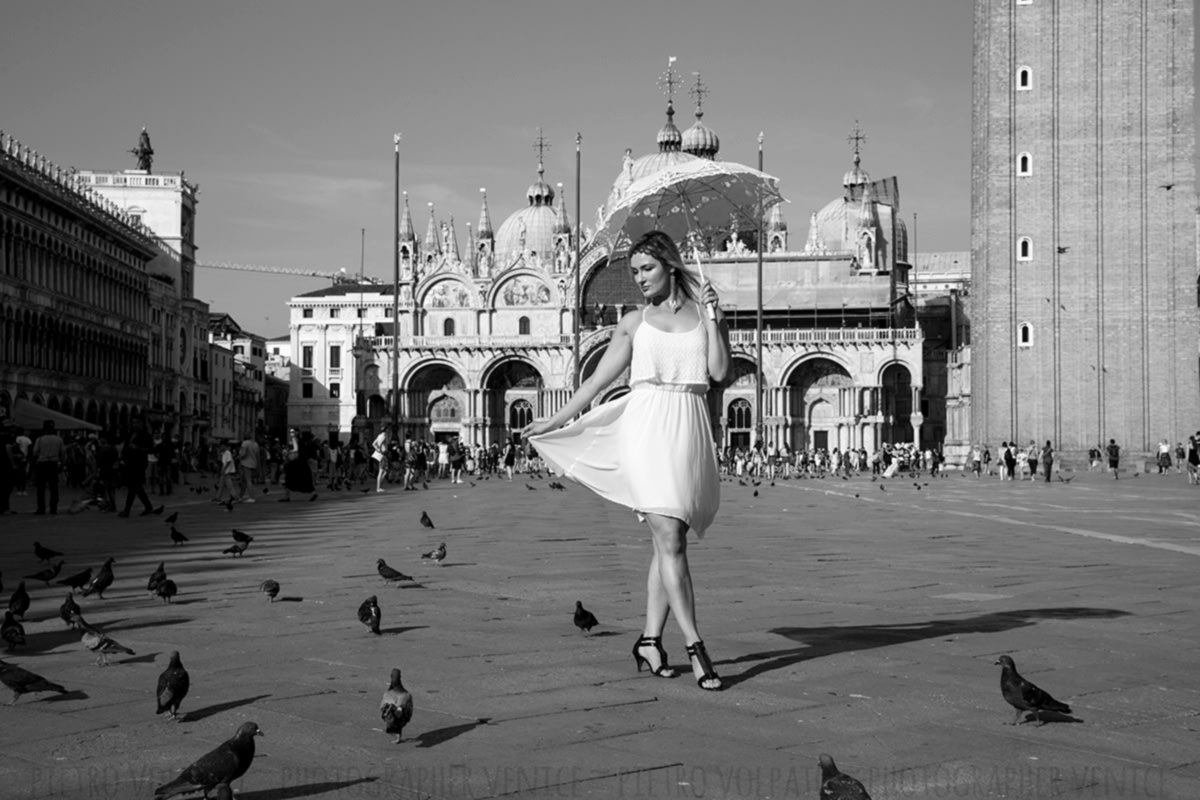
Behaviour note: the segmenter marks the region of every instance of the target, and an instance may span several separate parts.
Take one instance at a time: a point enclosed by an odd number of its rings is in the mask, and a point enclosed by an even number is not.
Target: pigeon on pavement
[[[69,628],[72,624],[72,616],[81,615],[81,608],[74,600],[74,593],[69,593],[60,607],[59,613],[60,617]]]
[[[76,590],[80,589],[89,583],[92,577],[92,570],[90,567],[67,578],[57,581],[59,585],[67,586],[72,589],[72,594]]]
[[[161,598],[167,603],[171,603],[171,598],[175,596],[178,592],[177,584],[169,578],[165,578],[156,588],[156,595]]]
[[[822,783],[820,793],[821,800],[870,800],[870,797],[862,783],[856,779],[840,771],[830,755],[823,753],[818,757],[822,773]]]
[[[235,543],[221,552],[224,554],[229,554],[235,557],[240,557],[249,546],[249,542],[235,542]]]
[[[372,595],[359,606],[358,613],[358,618],[368,629],[373,634],[380,635],[381,611],[377,601],[377,597]]]
[[[385,563],[384,559],[381,558],[377,560],[377,572],[387,581],[400,581],[413,580],[412,577],[392,568]]]
[[[422,511],[420,519],[420,524],[424,527],[428,529],[433,529],[435,526],[432,520],[426,511]]]
[[[25,645],[25,633],[22,625],[15,619],[12,611],[6,611],[3,623],[0,623],[0,640],[4,641],[6,651],[11,652],[17,647]]]
[[[103,600],[103,592],[112,584],[114,577],[112,566],[115,560],[110,557],[105,562],[98,573],[91,579],[83,589],[82,594],[86,597],[94,592]]]
[[[230,783],[245,774],[253,762],[255,751],[254,737],[263,734],[254,722],[244,722],[238,729],[234,736],[187,767],[175,780],[156,788],[154,800],[164,800],[177,794],[189,793],[199,790],[206,794],[220,784]]]
[[[388,687],[383,694],[380,708],[381,718],[385,724],[385,732],[396,735],[395,744],[402,743],[402,732],[405,725],[411,720],[413,713],[413,700],[411,694],[404,688],[401,678],[401,669],[392,669]]]
[[[164,522],[168,524],[173,524],[178,520],[179,512],[173,512],[172,514],[165,518]]]
[[[13,699],[10,704],[15,704],[21,694],[52,691],[67,695],[68,690],[58,684],[49,681],[41,676],[26,670],[16,665],[0,660],[0,681],[13,692]]]
[[[577,601],[574,613],[574,623],[576,627],[590,634],[590,630],[600,624],[594,614],[583,607],[581,601]]]
[[[88,623],[78,611],[71,615],[70,624],[75,630],[82,633],[87,632],[99,635],[101,631]]]
[[[133,650],[122,645],[118,642],[105,634],[85,630],[81,636],[81,642],[85,648],[92,652],[98,653],[98,658],[96,662],[97,666],[108,666],[107,656],[111,654],[122,653],[130,655],[137,655]]]
[[[1018,711],[1011,724],[1015,725],[1025,711],[1033,711],[1039,726],[1045,724],[1040,715],[1042,709],[1063,714],[1071,714],[1070,706],[1055,699],[1049,694],[1034,684],[1024,679],[1016,670],[1014,661],[1009,655],[1003,655],[994,664],[1002,666],[1001,687],[1003,698]]]
[[[234,800],[234,796],[231,788],[228,783],[219,783],[213,790],[212,800]]]
[[[31,599],[25,587],[25,582],[21,581],[17,589],[10,598],[9,605],[9,610],[17,617],[23,619],[31,604]]]
[[[270,602],[274,602],[275,599],[280,591],[280,584],[273,580],[268,579],[263,582],[259,588],[260,591],[268,596]]]
[[[232,537],[236,542],[248,544],[255,538],[237,529],[232,529]]]
[[[174,545],[179,545],[190,540],[181,532],[176,529],[174,525],[171,525],[170,533],[170,537]]]
[[[530,491],[536,491],[536,487],[534,487],[526,483],[525,488]]]
[[[446,545],[443,541],[438,547],[433,550],[426,553],[422,554],[421,558],[425,560],[433,560],[437,565],[441,566],[442,562],[446,557],[447,552]]]
[[[178,710],[181,703],[188,693],[190,686],[190,675],[182,665],[178,651],[171,651],[168,667],[159,675],[157,686],[157,707],[156,714],[168,712],[172,720],[179,721]]]
[[[43,546],[38,541],[34,541],[34,552],[39,561],[46,562],[51,561],[52,559],[61,557],[65,554]]]
[[[147,586],[147,591],[151,593],[155,593],[158,587],[166,578],[165,562],[163,560],[149,578]]]

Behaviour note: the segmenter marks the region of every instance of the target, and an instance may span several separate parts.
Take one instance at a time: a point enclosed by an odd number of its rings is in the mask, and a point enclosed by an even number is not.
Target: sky
[[[657,82],[671,55],[686,84],[699,72],[706,87],[704,122],[721,137],[720,159],[756,164],[758,132],[764,133],[764,170],[780,178],[793,245],[802,246],[810,214],[838,196],[852,156],[847,137],[858,123],[865,135],[861,164],[873,178],[899,176],[902,215],[919,252],[969,250],[972,6],[970,0],[717,0],[577,2],[573,0],[255,0],[104,0],[58,0],[11,9],[0,32],[0,127],[60,166],[102,171],[134,168],[133,148],[143,125],[151,135],[157,172],[185,174],[200,187],[196,227],[198,260],[268,265],[365,274],[390,281],[392,272],[393,133],[401,132],[399,186],[408,193],[421,236],[432,200],[440,221],[453,215],[461,244],[479,216],[479,189],[486,186],[494,228],[526,203],[525,190],[536,177],[538,127],[551,146],[545,155],[545,181],[563,184],[574,214],[576,132],[582,135],[581,206],[588,225],[611,188],[627,147],[636,157],[656,150],[655,135],[663,123],[666,98]],[[288,333],[288,298],[329,284],[323,279],[198,269],[195,294],[248,329],[269,337]],[[693,100],[683,91],[675,97],[677,127],[692,125]]]

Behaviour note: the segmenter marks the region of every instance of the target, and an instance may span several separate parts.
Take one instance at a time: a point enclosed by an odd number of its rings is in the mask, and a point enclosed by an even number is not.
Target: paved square
[[[186,491],[167,503],[190,542],[173,548],[162,517],[122,520],[96,513],[0,517],[0,556],[5,598],[37,568],[32,541],[66,552],[63,576],[115,556],[116,581],[104,599],[80,598],[86,619],[136,651],[101,669],[57,617],[65,589],[26,582],[34,603],[24,622],[29,644],[4,658],[68,687],[69,695],[27,695],[3,710],[0,798],[144,798],[249,719],[263,728],[255,763],[235,788],[244,800],[307,798],[673,797],[812,798],[820,791],[816,755],[827,751],[878,798],[1200,798],[1197,568],[1200,564],[1200,491],[1181,476],[1079,474],[1069,483],[1005,483],[968,477],[778,481],[756,487],[726,480],[718,523],[690,552],[702,632],[729,690],[702,693],[688,674],[670,681],[635,673],[630,648],[641,626],[650,543],[632,515],[569,483],[566,492],[551,491],[545,478],[431,484],[428,492],[323,493],[316,502],[277,503],[278,491],[228,511]],[[1075,721],[1009,726],[1014,713],[1000,696],[997,656],[1008,653],[1024,675],[1073,707]],[[393,665],[402,668],[417,709],[401,745],[383,733],[377,705]],[[178,725],[154,714],[155,682],[174,648],[193,677]],[[180,592],[170,606],[145,593],[145,581],[161,559]],[[383,636],[374,637],[356,620],[356,608],[371,593],[380,597]],[[576,599],[596,614],[602,624],[587,637],[571,624]],[[243,559],[222,555],[234,526],[256,537]],[[417,581],[385,587],[374,570],[379,557]],[[664,644],[675,665],[686,665],[679,631],[669,622]],[[441,540],[450,551],[442,568],[418,558]],[[257,591],[267,577],[283,586],[275,604]],[[419,527],[420,511],[427,509],[438,529]]]

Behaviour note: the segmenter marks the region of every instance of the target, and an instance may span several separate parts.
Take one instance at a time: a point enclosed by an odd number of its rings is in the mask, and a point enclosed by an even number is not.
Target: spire
[[[858,120],[856,120],[853,132],[847,137],[847,141],[851,143],[853,148],[853,168],[845,173],[843,181],[844,188],[870,183],[870,178],[867,172],[860,167],[861,159],[860,151],[861,145],[868,138],[861,131]]]
[[[673,122],[675,111],[673,107],[673,95],[676,87],[680,82],[680,75],[674,71],[673,65],[677,58],[671,56],[668,60],[668,68],[659,78],[658,85],[664,88],[664,93],[669,97],[666,110],[667,122],[659,131],[656,139],[660,152],[680,151],[682,143],[682,135]]]
[[[778,232],[787,231],[788,228],[787,223],[782,214],[782,203],[777,203],[771,207],[767,214],[766,225],[766,230],[771,233]]]
[[[695,85],[688,91],[696,100],[695,117],[696,121],[682,136],[682,150],[696,156],[710,159],[714,159],[719,149],[719,136],[702,122],[703,112],[703,97],[709,93],[707,86],[702,83],[699,72],[695,72]]]
[[[401,219],[399,225],[399,239],[401,243],[406,242],[411,243],[415,242],[415,234],[411,212],[409,205],[408,194],[406,190],[403,194],[404,198],[404,204]]]
[[[442,253],[435,216],[434,204],[431,200],[428,204],[429,208],[430,216],[423,244],[423,253],[426,258],[433,255],[441,255]]]
[[[565,199],[563,191],[563,185],[561,182],[557,184],[558,192],[558,199],[556,219],[553,233],[556,235],[564,234],[571,235],[571,223],[565,205]]]
[[[859,216],[858,225],[859,229],[875,229],[880,227],[876,204],[871,197],[870,186],[868,184],[863,186],[863,192]]]
[[[447,242],[449,251],[445,254],[450,257],[452,261],[456,262],[461,261],[461,257],[458,244],[453,215],[451,214],[448,227],[448,237]]]
[[[538,151],[538,178],[536,182],[530,185],[527,191],[527,198],[530,206],[551,206],[554,199],[554,193],[552,188],[544,182],[544,152],[551,147],[544,137],[541,126],[538,127],[538,138],[534,140],[533,148]]]
[[[478,239],[481,241],[494,239],[494,234],[490,217],[487,200],[486,189],[481,187],[480,191],[482,198],[482,202],[478,230]]]
[[[137,169],[150,172],[152,167],[154,151],[151,145],[147,129],[143,126],[139,138],[137,146],[129,151],[132,154],[137,158]]]

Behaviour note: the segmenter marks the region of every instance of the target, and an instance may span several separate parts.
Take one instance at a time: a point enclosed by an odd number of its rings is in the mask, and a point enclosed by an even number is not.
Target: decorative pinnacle
[[[657,85],[662,88],[668,99],[668,106],[673,106],[673,95],[676,87],[682,84],[682,77],[674,70],[673,65],[677,59],[673,56],[668,57],[668,65],[667,70],[662,73],[657,81]]]
[[[692,72],[695,77],[695,83],[689,90],[689,95],[695,98],[696,106],[695,115],[698,119],[703,116],[703,99],[709,92],[707,85],[702,83],[701,78],[701,72]]]
[[[533,144],[533,148],[538,151],[538,173],[540,177],[544,172],[543,164],[545,151],[552,147],[546,140],[543,134],[543,130],[540,125],[538,128],[538,135]]]
[[[398,132],[393,134],[393,141],[396,148],[398,149],[398,146],[402,139],[402,134]]]
[[[861,144],[867,140],[867,136],[863,134],[859,125],[859,121],[855,119],[855,127],[852,133],[847,137],[847,141],[853,145],[854,161],[856,165],[860,163],[860,154]]]

